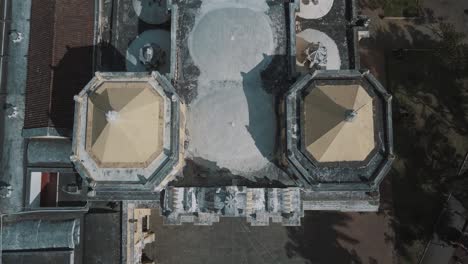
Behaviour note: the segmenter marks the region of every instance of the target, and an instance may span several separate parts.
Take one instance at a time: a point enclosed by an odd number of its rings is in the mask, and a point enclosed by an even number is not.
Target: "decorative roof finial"
[[[358,111],[350,109],[352,110],[349,110],[345,111],[345,121],[349,122],[353,122],[357,116],[357,112]]]

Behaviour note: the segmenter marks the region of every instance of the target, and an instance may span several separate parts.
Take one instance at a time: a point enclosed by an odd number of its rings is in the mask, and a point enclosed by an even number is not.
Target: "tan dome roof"
[[[323,85],[315,88],[304,98],[304,120],[305,124],[304,135],[306,148],[318,162],[324,162],[355,161],[363,161],[375,147],[374,137],[373,100],[361,85]]]
[[[86,149],[91,155],[100,167],[145,167],[161,153],[163,148],[163,128],[164,124],[163,115],[164,102],[162,97],[146,82],[104,82],[88,99],[86,141]]]

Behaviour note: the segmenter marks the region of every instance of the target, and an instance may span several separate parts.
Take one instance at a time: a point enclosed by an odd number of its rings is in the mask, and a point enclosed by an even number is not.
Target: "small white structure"
[[[341,61],[339,51],[337,45],[333,39],[323,32],[313,29],[307,29],[303,31],[296,34],[296,64],[298,72],[308,72],[311,67],[305,64],[309,61],[311,64],[316,63],[324,69],[329,70],[339,70],[341,67]],[[314,44],[318,46],[318,55],[316,51],[313,58],[314,62],[311,61],[306,58],[310,55],[307,51],[310,45]]]
[[[9,185],[3,185],[5,186],[0,186],[0,198],[2,198],[2,199],[11,197],[12,189],[13,188]]]
[[[305,19],[317,19],[323,17],[328,14],[331,9],[333,5],[334,0],[300,0],[300,10],[297,14],[297,17],[298,16]]]
[[[268,57],[274,50],[274,44],[273,30],[270,24],[270,19],[265,13],[248,8],[226,7],[220,4],[217,9],[211,10],[206,13],[199,16],[198,21],[195,25],[189,36],[189,52],[195,64],[203,74],[209,75],[211,79],[224,80],[238,80],[242,79],[241,72],[247,73],[251,71],[256,67],[267,64]]]
[[[165,30],[156,29],[154,30],[149,30],[145,31],[132,41],[127,50],[126,55],[126,68],[128,72],[146,72],[148,71],[147,67],[140,58],[140,54],[142,49],[147,45],[156,44],[165,55],[166,53],[164,60],[156,70],[163,74],[169,73],[170,69],[170,63],[168,54],[171,54],[171,39],[170,32]]]
[[[18,117],[19,113],[18,108],[15,106],[12,107],[7,110],[9,110],[8,119],[13,119]]]
[[[15,31],[11,31],[10,34],[10,39],[11,39],[13,43],[17,43],[21,42],[24,38],[23,33],[19,32],[18,33],[15,29]]]

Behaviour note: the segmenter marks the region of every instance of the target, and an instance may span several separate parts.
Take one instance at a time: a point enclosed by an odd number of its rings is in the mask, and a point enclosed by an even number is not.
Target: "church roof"
[[[373,101],[365,89],[358,85],[321,85],[312,90],[304,99],[305,135],[305,143],[307,151],[311,153],[317,161],[322,162],[355,161],[363,161],[375,147],[374,140],[374,128]]]
[[[80,175],[96,185],[96,189],[127,191],[133,188],[151,190],[169,176],[173,168],[179,161],[179,121],[180,101],[174,89],[166,78],[157,72],[151,74],[143,73],[103,73],[99,72],[75,98],[76,103],[74,133],[71,159]]]
[[[88,98],[86,142],[86,148],[100,167],[145,167],[161,153],[163,149],[164,105],[163,98],[147,82],[108,82],[103,84],[92,93]]]
[[[286,125],[287,155],[291,167],[302,183],[315,189],[325,190],[372,191],[377,190],[380,183],[389,170],[394,157],[393,150],[391,105],[391,97],[382,86],[370,73],[353,70],[325,71],[319,71],[305,75],[292,86],[286,97]]]

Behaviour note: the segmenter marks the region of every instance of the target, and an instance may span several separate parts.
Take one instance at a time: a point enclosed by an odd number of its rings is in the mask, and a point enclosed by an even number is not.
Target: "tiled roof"
[[[28,69],[26,89],[26,102],[24,129],[43,127],[72,128],[73,124],[73,113],[74,109],[73,96],[79,92],[92,77],[92,72],[94,33],[94,0],[33,0],[31,10],[29,51],[28,58]]]

